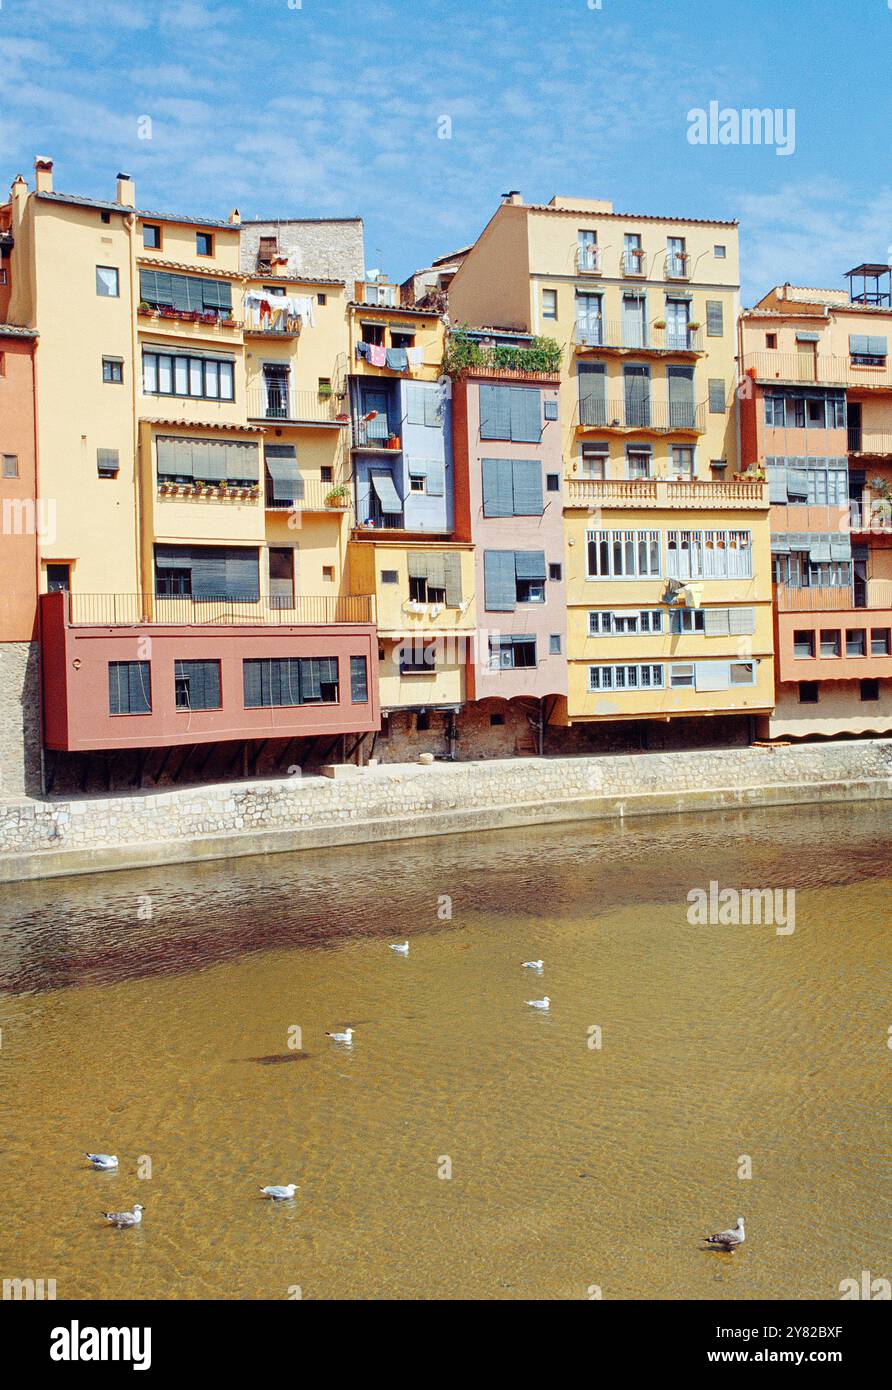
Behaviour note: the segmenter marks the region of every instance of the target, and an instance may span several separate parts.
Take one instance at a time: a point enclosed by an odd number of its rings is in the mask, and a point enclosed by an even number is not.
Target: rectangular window
[[[514,635],[508,635],[489,639],[490,669],[531,668],[537,666],[535,637]]]
[[[703,632],[705,628],[705,611],[701,609],[697,610],[684,608],[684,609],[670,609],[670,631],[675,635]]]
[[[151,690],[150,661],[113,661],[108,663],[109,685],[109,714],[116,715],[144,714],[151,712]]]
[[[876,656],[888,656],[892,650],[892,635],[889,628],[884,629],[871,629],[871,655]]]
[[[652,469],[652,457],[651,450],[645,446],[627,445],[626,450],[626,477],[631,480],[645,480],[650,478]]]
[[[418,638],[406,640],[400,647],[400,675],[425,674],[432,674],[436,668],[437,641],[425,642]]]
[[[175,660],[174,666],[175,688],[175,705],[178,710],[212,710],[221,708],[221,669],[220,662],[216,660]]]
[[[259,553],[256,547],[189,545],[182,546],[158,544],[155,548],[155,594],[160,597],[191,597],[198,602],[259,602]]]
[[[548,473],[546,476],[546,491],[555,493],[560,491],[560,475],[556,473]]]
[[[581,452],[581,474],[582,478],[601,480],[606,479],[607,467],[609,456],[609,445],[605,444],[583,444]]]
[[[105,266],[97,266],[95,272],[96,293],[100,297],[119,297],[119,272],[117,268]]]
[[[119,450],[97,448],[97,469],[99,477],[110,478],[117,477],[119,470]]]
[[[765,336],[766,339],[765,344],[766,348],[770,350],[775,350],[777,347],[777,333],[767,333]]]
[[[2,477],[9,479],[13,479],[19,477],[18,460],[17,455],[7,454],[2,455]]]
[[[706,301],[707,319],[707,336],[723,336],[723,305],[721,301]]]
[[[860,681],[860,698],[862,702],[875,702],[879,700],[879,681],[876,679],[864,679]]]
[[[557,291],[550,289],[542,289],[542,315],[543,319],[556,320],[558,315],[557,308]]]
[[[162,244],[161,235],[161,226],[156,224],[143,224],[143,245],[145,249],[160,249]]]
[[[866,653],[866,633],[865,629],[851,629],[846,631],[846,657],[863,657]]]
[[[815,636],[813,630],[795,630],[793,634],[793,643],[794,657],[804,659],[814,658],[815,652]]]
[[[561,653],[561,638],[560,634],[551,634],[549,638],[549,654],[553,655],[557,655]]]
[[[691,663],[674,665],[670,668],[670,688],[694,688],[695,682],[695,666]]]
[[[196,235],[196,255],[203,256],[209,257],[213,256],[213,235],[205,232],[198,232]]]
[[[509,459],[485,459],[481,461],[482,479],[483,513],[485,517],[498,518],[541,515],[543,511],[542,478],[541,463],[537,460]]]
[[[338,702],[338,662],[336,657],[318,657],[314,658],[268,658],[243,660],[244,703],[246,708],[269,707],[288,707],[306,704],[332,704]]]
[[[695,473],[695,461],[694,448],[687,446],[671,446],[671,476],[678,481],[693,481]]]
[[[368,695],[367,662],[365,655],[350,656],[351,703],[368,703]]]
[[[639,664],[594,665],[589,667],[589,690],[595,692],[604,690],[619,691],[646,689],[662,689],[665,681],[664,668],[662,664]]]
[[[722,244],[716,244],[714,247],[714,254],[715,258],[720,259],[726,258],[726,246]]]
[[[102,362],[102,379],[104,383],[119,384],[123,384],[123,360],[118,358],[111,358],[103,357]]]
[[[713,414],[724,414],[725,408],[725,384],[723,379],[714,379],[710,378],[708,384],[709,412]]]
[[[840,656],[841,650],[841,635],[840,630],[821,629],[820,634],[820,654],[822,658],[836,658]]]
[[[730,686],[752,685],[755,683],[755,664],[751,662],[731,662],[730,667]]]
[[[163,395],[233,401],[234,397],[234,365],[232,361],[199,357],[184,353],[174,355],[151,350],[143,350],[143,393],[149,395]]]
[[[161,310],[168,309],[180,314],[213,316],[214,321],[221,316],[230,316],[232,311],[232,291],[230,282],[216,277],[170,273],[159,269],[140,268],[140,300],[153,308]]]
[[[397,570],[381,570],[381,580],[382,584],[397,584],[399,577]]]
[[[542,414],[541,391],[537,388],[480,385],[479,390],[480,418],[480,438],[524,442],[539,443],[542,431]]]
[[[814,681],[801,681],[798,683],[799,691],[799,704],[817,704],[819,701],[819,683]]]
[[[68,563],[48,563],[45,568],[47,587],[47,592],[70,592],[71,568]]]
[[[685,581],[692,579],[728,579],[752,577],[752,539],[750,531],[668,531],[667,536],[667,572],[669,577]]]
[[[559,563],[550,563],[548,567],[548,578],[553,581],[560,581],[562,578],[562,565]]]
[[[659,531],[586,531],[588,579],[607,578],[661,577],[661,552]]]

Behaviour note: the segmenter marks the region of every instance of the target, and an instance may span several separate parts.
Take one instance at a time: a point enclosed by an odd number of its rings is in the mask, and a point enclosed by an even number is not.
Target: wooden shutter
[[[262,670],[263,662],[259,659],[245,659],[243,663],[243,684],[244,704],[246,708],[254,708],[263,705],[262,678]]]
[[[225,550],[225,569],[226,583],[225,592],[228,598],[255,602],[259,600],[259,553],[257,549],[249,548],[233,548]]]
[[[522,551],[514,552],[515,574],[517,579],[545,581],[546,577],[545,556],[543,551]]]
[[[460,552],[451,551],[443,553],[444,583],[446,594],[446,604],[450,607],[459,607],[462,601],[461,564],[461,556]]]
[[[514,611],[516,607],[516,584],[515,557],[513,551],[484,551],[484,606],[487,611]]]
[[[513,492],[513,514],[517,516],[541,515],[543,510],[541,463],[537,460],[512,460]]]
[[[723,414],[725,409],[725,402],[726,396],[724,379],[709,379],[708,387],[709,401],[709,413]]]
[[[514,513],[513,468],[511,459],[482,459],[482,470],[483,513],[485,517],[496,518],[511,517]]]
[[[479,386],[480,415],[480,439],[495,439],[511,441],[511,388],[498,386],[483,385]]]
[[[607,421],[606,376],[604,364],[586,363],[577,364],[577,376],[579,399],[579,424],[591,426],[605,425]]]
[[[707,319],[707,336],[723,336],[723,305],[721,301],[706,301]]]
[[[694,399],[694,369],[689,367],[675,367],[671,366],[667,368],[669,403],[669,425],[674,428],[693,428],[695,412]]]
[[[539,442],[542,430],[541,392],[537,389],[521,387],[510,388],[511,433],[510,437],[513,442]]]
[[[218,547],[200,547],[196,546],[192,553],[192,593],[194,598],[206,600],[226,597],[226,574],[225,551]]]

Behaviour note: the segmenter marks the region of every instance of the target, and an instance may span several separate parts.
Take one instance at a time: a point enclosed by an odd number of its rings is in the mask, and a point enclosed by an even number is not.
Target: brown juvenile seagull
[[[745,1241],[744,1219],[738,1216],[736,1227],[703,1237],[708,1248],[731,1252]]]
[[[121,1229],[134,1227],[140,1225],[142,1218],[143,1206],[137,1202],[131,1211],[123,1212],[102,1212],[105,1219],[112,1225]]]

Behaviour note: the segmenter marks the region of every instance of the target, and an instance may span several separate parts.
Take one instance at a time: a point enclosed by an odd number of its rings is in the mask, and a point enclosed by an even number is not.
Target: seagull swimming
[[[132,1211],[122,1212],[102,1212],[105,1219],[112,1225],[121,1229],[134,1227],[140,1225],[142,1218],[143,1206],[136,1202]]]
[[[337,1042],[352,1045],[352,1037],[355,1030],[351,1027],[341,1032],[326,1032],[326,1036]]]
[[[263,1193],[274,1201],[279,1201],[293,1198],[297,1187],[296,1183],[291,1183],[286,1185],[270,1185],[259,1188]]]
[[[739,1216],[735,1227],[703,1237],[708,1247],[728,1252],[732,1251],[745,1241],[744,1219]]]
[[[547,996],[540,1000],[530,1000],[526,1001],[527,1005],[533,1008],[544,1011],[548,1011],[550,1007],[550,998]]]
[[[544,964],[543,960],[535,960],[531,961],[526,961],[522,963],[523,967],[528,969],[541,970]]]
[[[390,944],[390,949],[395,952],[404,956],[408,956],[409,952],[409,942],[407,939],[404,943]]]
[[[86,1153],[85,1155],[91,1163],[95,1170],[106,1170],[118,1168],[118,1156],[103,1154]]]

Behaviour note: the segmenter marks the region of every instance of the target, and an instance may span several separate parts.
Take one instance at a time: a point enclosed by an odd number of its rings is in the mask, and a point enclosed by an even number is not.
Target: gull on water
[[[349,1046],[352,1045],[352,1040],[354,1029],[351,1027],[341,1032],[326,1032],[326,1036],[337,1042],[345,1044]]]
[[[102,1212],[105,1219],[112,1225],[121,1229],[134,1227],[141,1224],[143,1207],[140,1203],[136,1203],[131,1211],[119,1212]]]
[[[548,1011],[550,1007],[550,998],[547,996],[540,1000],[530,1000],[526,1001],[527,1005],[533,1008],[544,1011]]]
[[[744,1219],[739,1216],[735,1227],[703,1237],[708,1247],[728,1252],[732,1251],[745,1241]]]
[[[409,952],[409,942],[407,939],[404,943],[390,944],[390,949],[395,952],[404,956],[408,956]]]
[[[118,1160],[117,1156],[105,1154],[91,1153],[86,1153],[85,1155],[91,1163],[94,1168],[98,1170],[106,1170],[113,1169],[118,1167]]]
[[[523,968],[536,970],[540,972],[543,967],[544,963],[540,958],[540,960],[526,961],[522,963]]]
[[[283,1185],[270,1185],[259,1188],[266,1196],[275,1201],[279,1201],[293,1198],[297,1187],[298,1186],[294,1183]]]

